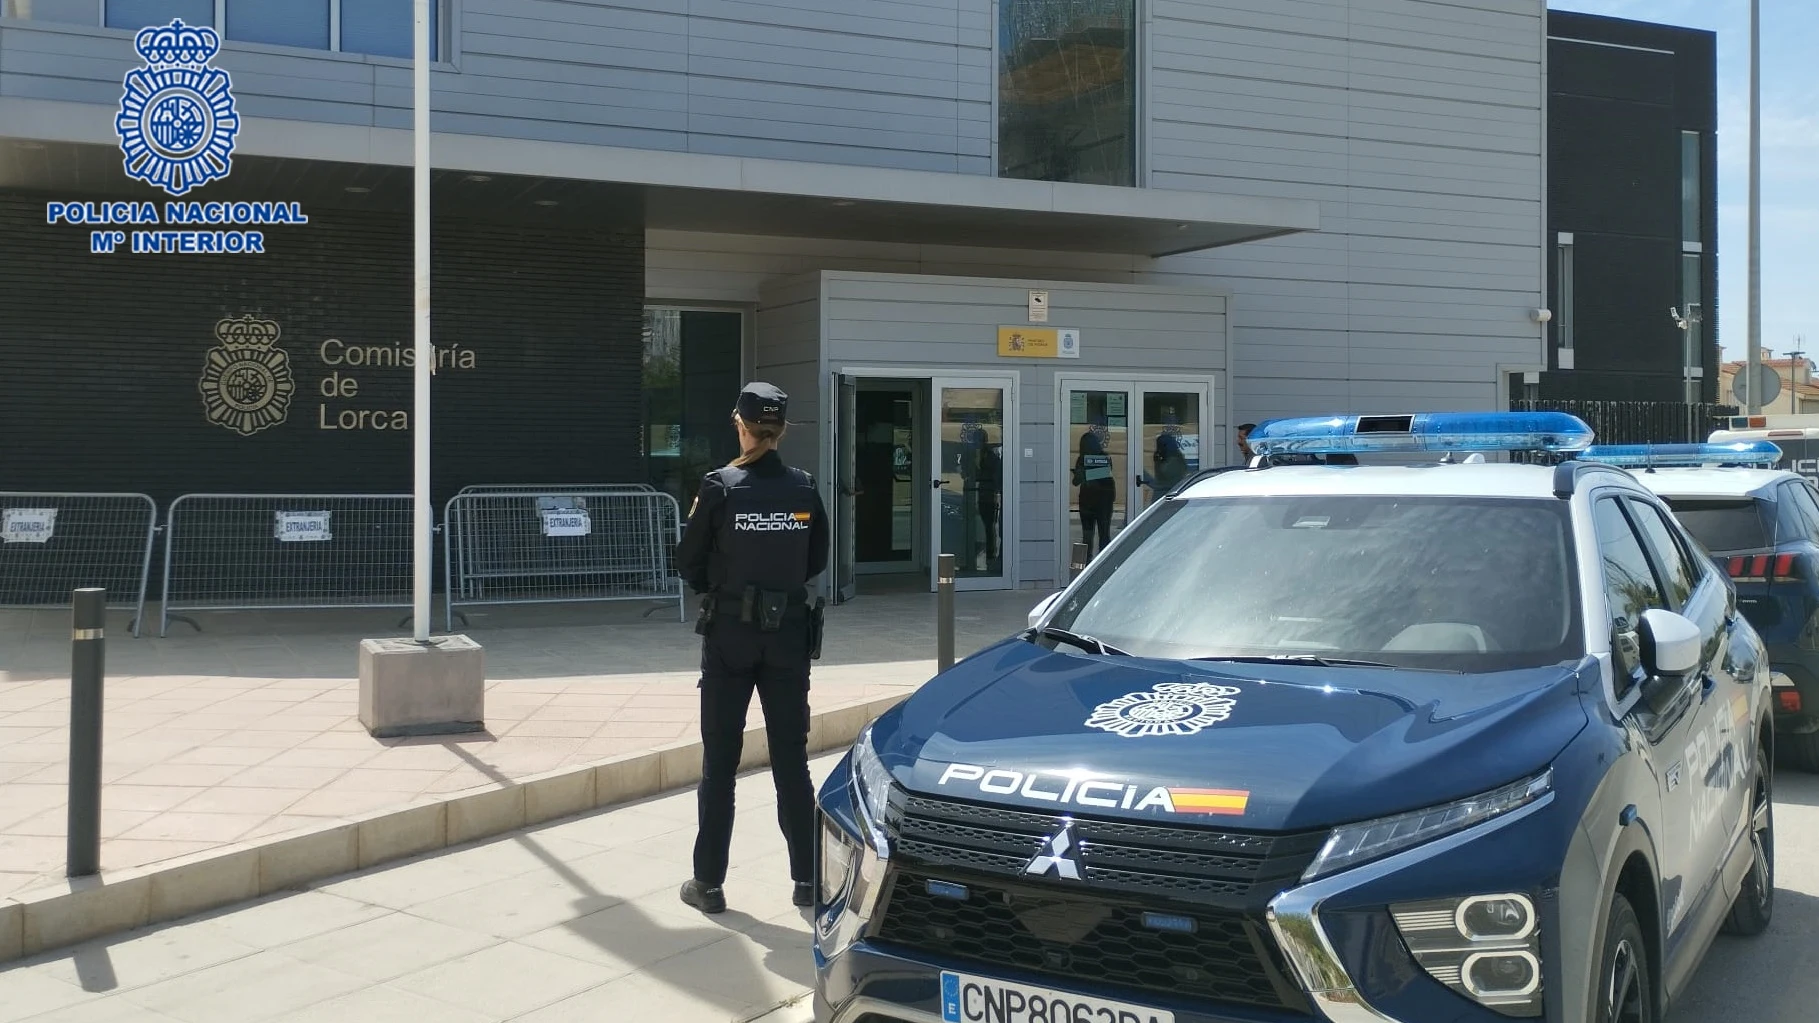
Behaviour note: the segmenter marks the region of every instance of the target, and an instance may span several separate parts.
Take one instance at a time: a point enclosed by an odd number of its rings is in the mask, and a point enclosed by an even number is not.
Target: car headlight
[[[820,859],[818,864],[821,904],[825,907],[833,906],[846,894],[852,881],[853,869],[859,848],[845,832],[823,816],[821,823]]]
[[[1398,852],[1474,826],[1533,803],[1551,791],[1552,768],[1539,774],[1481,795],[1422,810],[1336,828],[1302,878],[1307,881]]]
[[[889,842],[885,824],[891,793],[895,784],[889,772],[881,762],[871,741],[872,727],[868,725],[858,738],[852,750],[851,767],[855,811],[879,858],[889,858]]]
[[[1391,915],[1416,961],[1436,980],[1460,994],[1510,1017],[1539,1017],[1543,1004],[1538,915],[1533,901],[1524,893],[1502,893],[1426,901],[1390,906]]]

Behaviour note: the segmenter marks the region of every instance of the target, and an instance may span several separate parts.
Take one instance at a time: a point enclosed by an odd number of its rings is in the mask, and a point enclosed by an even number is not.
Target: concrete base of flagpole
[[[359,720],[375,738],[478,732],[484,729],[484,655],[481,646],[462,634],[432,637],[426,644],[407,639],[365,639],[359,646]]]

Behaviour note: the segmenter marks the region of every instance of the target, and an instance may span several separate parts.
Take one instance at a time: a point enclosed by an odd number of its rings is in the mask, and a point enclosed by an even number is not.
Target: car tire
[[[1819,732],[1803,734],[1794,734],[1782,733],[1776,736],[1776,745],[1785,763],[1794,768],[1807,773],[1819,773]]]
[[[1774,904],[1774,837],[1772,789],[1773,775],[1768,752],[1759,747],[1756,756],[1756,767],[1751,778],[1751,825],[1752,863],[1724,925],[1725,933],[1741,936],[1754,936],[1764,932],[1772,919]]]
[[[1645,940],[1639,919],[1625,895],[1618,894],[1613,897],[1607,920],[1605,945],[1602,953],[1595,1016],[1596,1023],[1657,1023],[1656,1000]]]

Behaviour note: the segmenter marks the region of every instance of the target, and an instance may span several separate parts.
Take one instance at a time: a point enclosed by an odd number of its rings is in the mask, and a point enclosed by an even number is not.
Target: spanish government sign
[[[229,175],[240,123],[228,72],[210,65],[222,46],[219,34],[211,27],[185,25],[179,18],[164,26],[148,26],[136,34],[133,46],[145,64],[125,72],[123,93],[115,121],[126,176],[176,198]],[[134,201],[48,202],[47,223],[91,226],[90,252],[149,254],[258,254],[267,251],[263,226],[308,224],[308,219],[296,202]]]

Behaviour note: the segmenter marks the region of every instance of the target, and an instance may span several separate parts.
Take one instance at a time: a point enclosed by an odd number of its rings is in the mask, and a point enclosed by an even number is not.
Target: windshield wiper
[[[1105,655],[1129,656],[1128,652],[1110,645],[1092,636],[1076,633],[1055,627],[1042,627],[1028,631],[1028,635],[1053,639],[1096,654]]]
[[[1352,666],[1357,667],[1396,668],[1400,666],[1384,662],[1346,658],[1331,658],[1309,654],[1283,654],[1279,655],[1212,655],[1189,658],[1194,661],[1212,661],[1242,663],[1305,665],[1327,667]]]

